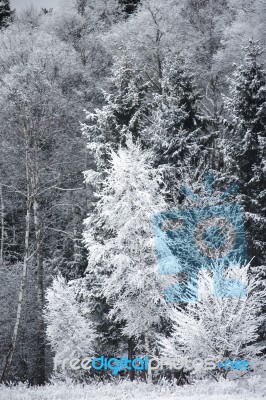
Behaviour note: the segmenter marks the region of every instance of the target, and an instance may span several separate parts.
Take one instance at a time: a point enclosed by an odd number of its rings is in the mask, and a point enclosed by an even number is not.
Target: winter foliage
[[[52,400],[63,400],[67,397],[74,400],[82,399],[87,400],[91,399],[92,392],[100,400],[110,399],[119,400],[126,397],[128,399],[137,399],[141,397],[145,400],[151,398],[165,400],[177,400],[181,399],[188,400],[193,400],[197,399],[202,400],[213,400],[216,398],[223,400],[231,400],[232,398],[237,400],[250,399],[262,399],[265,389],[265,382],[262,377],[251,377],[240,385],[235,381],[231,381],[222,379],[218,382],[210,382],[205,380],[196,382],[194,385],[186,385],[177,389],[176,387],[163,380],[159,385],[148,384],[143,382],[127,382],[123,381],[117,382],[95,383],[88,386],[80,384],[54,382],[43,387],[26,387],[26,385],[20,384],[18,386],[0,387],[0,392],[6,400],[19,400],[26,397],[30,400],[40,400],[45,396]],[[255,393],[258,387],[260,392]]]
[[[153,239],[152,216],[166,205],[159,189],[161,178],[159,172],[151,166],[152,154],[142,150],[140,145],[132,142],[132,135],[127,135],[126,149],[119,148],[118,153],[111,152],[110,169],[100,192],[95,212],[86,219],[85,242],[89,252],[87,274],[99,269],[98,277],[103,295],[111,305],[110,315],[116,322],[124,322],[123,334],[129,337],[145,335],[152,336],[153,329],[160,324],[160,319],[166,311],[162,294],[162,280],[157,270]],[[98,227],[102,227],[101,238],[97,237],[97,231]],[[105,271],[104,275],[100,271]]]
[[[95,332],[93,327],[86,317],[86,308],[82,303],[78,302],[75,287],[68,285],[63,277],[60,276],[54,280],[52,286],[48,289],[46,297],[48,305],[46,311],[45,318],[47,325],[47,337],[55,354],[58,364],[68,357],[76,353],[76,355],[90,354],[93,350],[93,340],[95,340]],[[62,333],[64,330],[64,337],[62,337]]]
[[[265,354],[266,210],[266,139],[265,2],[261,0],[63,0],[52,9],[25,8],[21,13],[13,11],[9,0],[0,2],[0,119],[0,246],[1,292],[0,383],[23,381],[33,385],[42,385],[58,372],[55,383],[39,389],[0,386],[0,398],[44,398],[53,393],[56,398],[88,398],[85,389],[69,381],[90,383],[94,395],[120,397],[134,398],[133,391],[157,398],[176,398],[176,386],[207,377],[203,372],[193,377],[188,370],[172,371],[166,368],[155,373],[122,371],[113,379],[107,371],[78,373],[53,366],[53,360],[86,355],[117,357],[168,356],[213,357],[222,359],[232,357],[253,359],[255,367],[247,376],[235,375],[216,369],[210,377],[218,381],[179,387],[180,398],[248,398],[262,391],[263,358]],[[214,260],[213,269],[198,269],[199,258],[191,267],[200,283],[198,301],[182,303],[167,300],[164,289],[173,284],[187,282],[186,273],[160,274],[153,219],[156,214],[223,205],[238,203],[243,209],[248,255],[247,265],[227,269],[218,258]],[[227,280],[236,279],[246,284],[247,296],[213,296],[213,276],[222,269]],[[188,239],[164,241],[164,254],[191,258],[195,253]],[[149,382],[144,390],[143,382],[130,383],[119,381],[135,378]],[[63,387],[58,379],[66,380]]]
[[[164,354],[172,355],[182,355],[193,354],[194,358],[210,359],[220,361],[228,359],[248,359],[254,362],[263,347],[254,343],[258,338],[258,329],[263,320],[261,313],[265,301],[266,291],[260,287],[260,281],[250,275],[247,266],[239,269],[228,269],[222,272],[225,278],[238,278],[247,287],[247,295],[232,298],[220,297],[214,296],[213,277],[209,271],[203,270],[200,277],[199,301],[191,303],[184,310],[181,307],[172,309],[171,317],[173,321],[173,332],[170,340],[163,338],[162,343]],[[221,273],[221,267],[217,264],[212,273]],[[221,369],[220,373],[225,372]]]

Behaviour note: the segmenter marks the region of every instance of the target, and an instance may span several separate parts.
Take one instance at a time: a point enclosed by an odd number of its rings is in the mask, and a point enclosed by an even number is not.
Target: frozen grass
[[[104,400],[108,399],[113,400],[126,400],[130,399],[153,400],[159,399],[164,400],[241,400],[266,399],[266,380],[259,376],[254,376],[245,381],[229,381],[221,380],[219,383],[207,381],[198,382],[193,385],[179,387],[170,385],[164,382],[159,385],[152,385],[141,382],[132,382],[124,381],[113,383],[84,385],[75,385],[71,383],[54,383],[41,387],[27,387],[27,385],[20,384],[16,386],[0,386],[0,400]]]

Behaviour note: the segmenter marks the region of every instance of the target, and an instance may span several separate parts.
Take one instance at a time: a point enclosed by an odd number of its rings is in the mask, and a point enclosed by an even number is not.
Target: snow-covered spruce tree
[[[54,279],[52,284],[46,293],[46,298],[47,304],[45,310],[45,319],[47,326],[47,338],[55,355],[54,362],[54,373],[58,372],[63,376],[77,377],[77,370],[74,375],[69,365],[68,360],[78,357],[83,358],[87,356],[92,356],[95,352],[94,344],[96,339],[95,329],[88,316],[88,312],[85,302],[80,302],[78,298],[78,293],[80,288],[79,281],[70,281],[68,284],[61,275]],[[64,364],[64,360],[68,361]]]
[[[163,296],[163,285],[165,279],[158,272],[154,248],[152,218],[155,213],[166,208],[160,188],[161,178],[157,169],[153,168],[151,163],[152,153],[146,150],[142,150],[140,144],[133,142],[131,134],[128,134],[125,148],[120,147],[118,151],[110,153],[110,166],[107,172],[107,176],[102,188],[99,193],[99,200],[94,211],[86,220],[85,243],[89,253],[87,270],[88,278],[93,277],[91,292],[92,304],[95,290],[103,296],[109,306],[108,318],[121,325],[120,349],[125,351],[121,345],[125,339],[128,343],[129,357],[133,356],[135,350],[150,354],[152,343],[155,351],[154,333],[159,331],[163,318],[167,318],[166,311],[166,306]],[[100,228],[101,235],[97,233]],[[104,231],[105,236],[101,236]]]
[[[217,262],[214,266],[213,273],[203,270],[200,275],[199,296],[199,301],[188,303],[186,309],[177,307],[172,309],[171,316],[173,323],[173,331],[170,338],[162,338],[161,342],[164,354],[168,356],[187,357],[191,360],[195,358],[212,359],[217,363],[229,359],[246,359],[254,363],[258,358],[263,347],[256,343],[258,336],[258,329],[263,319],[261,311],[266,299],[266,292],[259,277],[249,274],[249,266],[224,270]],[[246,296],[237,297],[214,297],[213,278],[214,273],[221,274],[227,279],[237,279],[246,285]],[[211,374],[215,379],[222,374],[225,378],[229,371],[218,367],[214,370],[205,370],[200,368],[194,368],[201,374]]]
[[[174,58],[166,61],[163,68],[163,75],[161,84],[163,93],[155,95],[153,112],[152,117],[152,123],[147,129],[147,134],[153,144],[154,149],[156,153],[156,164],[159,166],[164,166],[167,188],[172,194],[174,200],[177,193],[177,189],[176,185],[180,178],[189,167],[196,169],[203,161],[207,169],[213,139],[213,135],[208,128],[207,119],[202,115],[199,105],[201,97],[194,84],[193,76],[189,73],[183,65],[182,60]]]
[[[134,139],[139,138],[144,124],[144,118],[147,112],[146,98],[147,86],[144,82],[140,72],[134,66],[134,60],[121,59],[123,60],[116,63],[113,69],[112,88],[112,93],[104,92],[105,105],[100,109],[96,109],[93,113],[88,111],[86,113],[87,123],[83,125],[83,133],[88,137],[88,148],[95,159],[98,171],[105,169],[108,161],[109,149],[117,150],[120,144],[125,141],[125,133],[129,130],[132,134]]]
[[[266,191],[265,193],[266,182],[266,73],[264,67],[260,64],[259,59],[262,53],[258,43],[251,40],[248,47],[244,48],[246,55],[245,62],[235,70],[234,76],[231,82],[231,97],[226,99],[226,106],[228,113],[232,118],[232,122],[228,128],[230,138],[227,142],[227,166],[230,173],[237,177],[240,189],[240,199],[245,207],[246,215],[246,229],[248,236],[250,257],[255,257],[255,265],[261,265],[266,263],[266,239],[265,235],[266,207]]]
[[[125,141],[125,132],[129,129],[132,134],[135,138],[139,137],[146,112],[146,92],[147,88],[142,79],[139,71],[135,69],[133,61],[122,60],[115,65],[112,80],[112,87],[113,93],[104,92],[105,104],[101,109],[96,109],[94,113],[87,112],[87,124],[83,125],[83,131],[88,139],[88,150],[91,157],[91,161],[90,170],[86,172],[86,183],[87,189],[91,194],[91,211],[94,216],[94,208],[97,202],[97,198],[95,194],[101,185],[99,182],[102,180],[106,170],[109,167],[110,149],[117,150],[120,144]],[[92,309],[92,315],[98,327],[99,338],[98,343],[98,347],[101,353],[113,355],[119,344],[120,328],[120,324],[111,322],[108,316],[110,309],[108,303],[102,294],[100,294],[96,283],[100,280],[94,276],[97,272],[92,269],[88,277],[87,281],[91,298],[90,302]],[[110,236],[108,231],[101,225],[95,226],[95,234],[100,241]]]

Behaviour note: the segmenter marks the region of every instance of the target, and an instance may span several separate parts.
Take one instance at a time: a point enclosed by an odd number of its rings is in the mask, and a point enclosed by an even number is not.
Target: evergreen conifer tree
[[[112,93],[104,93],[105,105],[100,109],[96,109],[94,113],[86,112],[87,124],[83,126],[83,131],[88,138],[88,147],[94,155],[98,171],[107,167],[108,153],[109,149],[117,150],[120,144],[125,142],[125,133],[129,130],[132,134],[134,140],[140,138],[144,122],[144,117],[147,112],[146,103],[146,99],[147,85],[144,83],[140,73],[134,66],[133,61],[123,61],[115,65],[114,71]]]
[[[261,356],[261,352],[264,347],[262,343],[256,343],[258,336],[258,329],[264,318],[261,312],[266,296],[266,292],[258,275],[250,275],[248,266],[240,268],[225,269],[217,262],[213,267],[213,272],[223,275],[229,282],[231,278],[239,280],[245,284],[247,291],[246,296],[224,297],[214,296],[213,277],[211,271],[203,270],[200,277],[199,301],[189,303],[185,309],[180,306],[172,310],[171,316],[173,327],[171,337],[161,339],[164,354],[168,356],[189,356],[189,360],[200,357],[202,360],[211,359],[215,361],[216,365],[229,359],[246,359],[253,363]],[[211,373],[217,376],[222,375],[226,377],[229,371],[221,368],[217,368]],[[208,375],[210,371],[205,370],[199,365],[198,373]]]
[[[96,350],[95,345],[97,336],[93,325],[88,317],[89,311],[86,307],[86,303],[79,297],[80,288],[80,284],[79,280],[74,280],[67,283],[62,276],[58,276],[53,281],[51,287],[47,290],[46,297],[45,319],[47,324],[47,337],[55,356],[54,370],[59,370],[63,375],[77,378],[69,366],[65,369],[64,360],[69,360],[77,356],[83,358],[86,356],[93,356]]]
[[[208,130],[208,122],[201,112],[199,105],[201,97],[194,84],[193,76],[187,72],[180,59],[166,61],[163,70],[163,75],[161,85],[163,91],[155,96],[152,118],[152,123],[147,129],[147,131],[156,153],[156,166],[164,166],[166,176],[167,188],[172,194],[172,199],[174,199],[177,192],[176,187],[178,181],[190,167],[197,168],[201,162],[204,162],[206,169],[210,158],[208,150],[211,150],[213,136],[212,132]]]
[[[244,206],[246,213],[246,229],[249,241],[249,254],[251,258],[255,256],[255,264],[262,265],[266,260],[266,239],[265,235],[266,205],[266,191],[265,193],[266,182],[266,73],[264,67],[260,64],[259,59],[262,52],[258,43],[251,40],[248,47],[244,49],[246,54],[245,63],[236,69],[233,80],[231,82],[231,97],[226,99],[226,107],[232,118],[232,124],[229,125],[228,129],[230,136],[228,143],[228,164],[230,172],[234,174],[238,179],[240,190],[241,200]]]
[[[90,284],[91,297],[92,302],[90,308],[94,309],[100,306],[94,293],[104,298],[109,307],[108,316],[110,325],[105,328],[112,330],[111,322],[120,325],[120,346],[126,338],[129,344],[129,357],[137,345],[141,346],[142,351],[150,352],[150,347],[154,340],[154,333],[159,331],[166,309],[163,297],[162,277],[158,271],[153,240],[152,216],[166,206],[159,188],[160,174],[151,164],[151,155],[149,151],[141,149],[140,145],[133,143],[131,134],[129,134],[125,148],[121,146],[117,153],[111,152],[111,166],[108,170],[105,182],[99,193],[99,200],[94,211],[86,220],[86,229],[84,234],[85,242],[89,252],[87,274]],[[99,228],[104,231],[105,235],[98,235]],[[101,319],[106,319],[105,315],[101,315]],[[135,344],[132,348],[132,340]]]
[[[83,126],[83,131],[88,139],[88,148],[92,158],[91,169],[85,173],[87,187],[92,193],[91,198],[95,200],[92,204],[90,212],[90,217],[96,219],[93,223],[94,227],[94,239],[99,242],[110,239],[112,235],[108,229],[103,225],[97,222],[96,213],[98,196],[94,196],[99,189],[98,183],[102,177],[106,174],[109,167],[110,155],[110,151],[117,150],[121,144],[125,146],[125,140],[126,134],[130,133],[135,141],[141,137],[142,127],[145,122],[146,106],[146,97],[147,87],[144,83],[140,73],[133,65],[133,62],[123,60],[117,64],[114,70],[114,75],[112,79],[112,93],[104,93],[105,104],[101,109],[97,109],[92,113],[87,111],[87,119],[88,123]],[[88,294],[86,295],[91,306],[91,311],[92,318],[95,322],[99,333],[98,346],[103,352],[108,353],[112,350],[114,355],[118,347],[119,339],[121,343],[121,322],[112,320],[108,317],[110,310],[110,306],[100,290],[99,283],[105,277],[100,264],[97,268],[88,269],[86,282]],[[88,247],[89,253],[92,249]]]

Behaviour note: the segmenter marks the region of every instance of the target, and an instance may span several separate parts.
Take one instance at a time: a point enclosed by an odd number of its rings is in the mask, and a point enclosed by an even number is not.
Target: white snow
[[[71,383],[56,383],[48,385],[44,387],[31,387],[21,384],[11,387],[0,386],[0,400],[89,400],[93,399],[102,400],[129,400],[133,399],[150,400],[154,400],[158,399],[165,400],[249,400],[258,399],[263,400],[266,396],[266,380],[259,376],[254,376],[244,381],[236,381],[222,380],[218,382],[212,381],[202,381],[190,386],[172,386],[164,382],[159,385],[153,385],[142,382],[132,382],[125,381],[121,382],[90,384],[92,385],[75,385]]]

